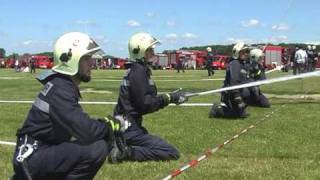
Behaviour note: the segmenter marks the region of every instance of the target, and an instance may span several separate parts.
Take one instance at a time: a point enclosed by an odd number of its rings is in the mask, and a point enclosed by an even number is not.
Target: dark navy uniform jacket
[[[241,84],[248,83],[249,81],[249,72],[246,66],[245,65],[245,61],[241,62],[241,61],[237,59],[233,59],[229,64],[227,69],[226,72],[226,76],[224,82],[224,87],[232,86]],[[242,91],[242,89],[231,90],[230,92],[233,96],[234,97],[240,96]]]
[[[69,76],[58,74],[54,74],[47,77],[41,81],[44,85],[43,90],[38,95],[30,110],[24,123],[21,129],[18,129],[17,136],[20,137],[26,134],[44,143],[51,144],[57,144],[70,141],[73,136],[79,143],[90,143],[105,138],[109,129],[103,121],[91,119],[82,109],[78,102],[81,96],[77,85],[73,82]]]
[[[208,54],[206,58],[206,66],[207,68],[212,67],[213,57],[213,53],[209,52],[208,53]]]
[[[151,78],[151,71],[147,65],[141,62],[135,62],[130,65],[126,75],[124,77],[120,87],[119,94],[118,102],[114,110],[114,114],[117,115],[121,114],[126,116],[129,120],[137,123],[140,127],[142,122],[142,117],[144,114],[151,113],[160,109],[168,105],[168,103],[164,95],[157,95],[157,90],[156,86],[154,82]]]

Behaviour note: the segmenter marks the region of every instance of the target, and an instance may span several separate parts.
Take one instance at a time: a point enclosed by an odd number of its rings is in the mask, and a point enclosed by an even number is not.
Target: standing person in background
[[[34,58],[31,58],[29,62],[30,66],[30,73],[33,74],[31,73],[36,73],[36,63]]]
[[[207,49],[206,64],[206,68],[208,72],[208,76],[214,75],[214,71],[212,66],[213,58],[212,48],[211,47],[207,47],[206,51]]]
[[[295,54],[295,61],[297,68],[296,66],[296,70],[297,70],[299,74],[304,72],[306,69],[306,64],[308,60],[308,56],[306,52],[302,47],[298,47],[298,49]]]
[[[185,57],[186,56],[182,55],[178,57],[180,58],[177,59],[177,73],[181,73],[180,72],[181,69],[184,74],[184,61]]]
[[[20,71],[19,66],[19,61],[20,60],[16,59],[15,55],[13,58],[14,58],[14,63],[15,71],[18,72]]]
[[[314,58],[311,70],[314,71],[315,71],[316,67],[316,65],[318,62],[319,58],[319,54],[316,49],[316,47],[314,44],[312,48],[314,52]]]
[[[316,56],[314,49],[313,51],[313,46],[309,45],[308,44],[307,56],[308,54],[307,68],[307,72],[309,72],[313,71],[314,60]]]
[[[290,48],[290,65],[292,69],[293,73],[292,71],[293,75],[295,75],[297,70],[297,66],[295,60],[295,53],[297,50],[297,48]]]
[[[1,68],[5,68],[5,61],[3,60],[1,60],[1,66],[0,64]]]

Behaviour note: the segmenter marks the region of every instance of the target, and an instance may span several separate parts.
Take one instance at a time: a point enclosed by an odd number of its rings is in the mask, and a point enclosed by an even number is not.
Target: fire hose
[[[258,81],[232,86],[222,88],[213,90],[196,93],[187,93],[186,96],[187,97],[201,96],[211,94],[227,91],[244,88],[257,86],[279,82],[287,81],[291,80],[307,78],[316,76],[320,76],[320,71],[316,71],[314,72],[310,72],[297,75],[293,75],[281,77]]]

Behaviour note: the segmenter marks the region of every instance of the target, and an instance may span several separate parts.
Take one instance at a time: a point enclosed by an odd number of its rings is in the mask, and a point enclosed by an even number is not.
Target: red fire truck
[[[52,68],[54,64],[53,62],[53,58],[48,56],[42,55],[34,55],[30,57],[35,61],[35,64],[37,68],[50,69]]]
[[[223,70],[226,69],[230,59],[230,56],[222,55],[215,55],[213,58],[213,60],[212,65],[213,69]]]
[[[278,66],[282,65],[283,51],[284,53],[283,47],[279,46],[275,46],[269,45],[265,47],[264,52],[265,53],[264,66],[268,69],[272,69]]]
[[[176,66],[178,60],[182,57],[187,60],[187,68],[193,68],[191,69],[199,68],[203,68],[205,64],[206,59],[206,55],[207,55],[206,51],[190,50],[177,50],[173,51],[167,51],[163,53],[167,56],[163,56],[165,59],[166,57],[168,58],[167,63],[168,64],[167,66],[168,68],[172,68]]]
[[[125,69],[125,63],[128,61],[126,59],[118,58],[112,58],[112,59],[114,66],[115,69]]]

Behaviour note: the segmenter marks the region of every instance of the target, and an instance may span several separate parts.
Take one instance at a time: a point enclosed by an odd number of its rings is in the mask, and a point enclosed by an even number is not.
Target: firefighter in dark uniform
[[[211,47],[207,47],[207,55],[206,60],[207,58],[206,63],[206,67],[208,72],[208,76],[214,75],[214,71],[212,66],[213,58],[212,48]]]
[[[30,61],[30,71],[31,75],[32,73],[36,73],[36,63],[34,58],[31,58]]]
[[[188,100],[186,99],[185,93],[180,90],[171,93],[158,95],[156,86],[154,82],[151,78],[151,70],[147,65],[154,55],[154,46],[160,42],[148,33],[137,33],[132,36],[129,41],[128,47],[131,61],[130,65],[120,87],[118,102],[114,110],[114,116],[122,116],[130,121],[131,125],[124,133],[124,138],[126,141],[126,151],[122,152],[113,147],[109,160],[112,163],[118,163],[124,161],[142,161],[153,160],[157,161],[162,160],[176,160],[180,157],[178,150],[173,146],[169,144],[162,138],[149,134],[142,124],[143,119],[143,115],[157,111],[165,107],[170,103],[180,104]]]
[[[313,46],[309,45],[308,44],[307,56],[308,54],[307,68],[307,72],[308,72],[314,71],[313,64],[314,66],[314,62],[316,55],[314,49],[313,51]]]
[[[238,89],[224,92],[221,93],[221,104],[219,105],[213,104],[212,108],[209,113],[209,117],[212,118],[220,117],[223,118],[244,118],[248,116],[246,112],[246,108],[247,106],[242,98],[249,96],[249,91],[247,87],[242,89]],[[246,62],[249,58],[249,47],[243,43],[239,42],[233,47],[232,54],[232,59],[227,68],[223,87],[225,87],[237,85],[247,83],[250,81],[249,77],[249,73],[246,66]]]
[[[316,48],[316,47],[314,44],[312,47],[314,53],[314,57],[311,69],[311,71],[315,71],[316,69],[316,65],[318,61],[318,54]]]
[[[90,72],[91,56],[101,49],[88,35],[77,32],[71,32],[62,36],[56,41],[54,49],[54,57],[56,64],[52,70],[40,75],[38,79],[44,86],[43,90],[39,93],[30,110],[22,127],[17,132],[17,144],[13,158],[13,164],[15,175],[11,178],[18,180],[56,179],[81,180],[85,179],[88,180],[93,179],[97,172],[103,164],[107,156],[110,152],[112,142],[115,138],[115,134],[119,133],[122,126],[120,122],[111,118],[105,118],[98,120],[90,118],[82,109],[78,102],[80,97],[78,85],[82,82],[87,82],[91,80]]]
[[[185,71],[184,63],[185,61],[185,57],[186,59],[185,55],[181,55],[177,60],[177,73],[181,73],[180,72],[181,69],[184,74]]]
[[[250,80],[251,82],[255,81],[264,80],[266,79],[265,70],[262,60],[263,60],[264,54],[262,50],[257,48],[256,49],[252,49],[250,52],[250,60],[247,64],[249,73]],[[270,107],[270,103],[269,101],[264,94],[263,95],[259,87],[260,86],[253,86],[255,87],[250,87],[248,88],[250,93],[249,96],[243,97],[244,101],[247,105],[252,106],[263,107],[268,108]]]

